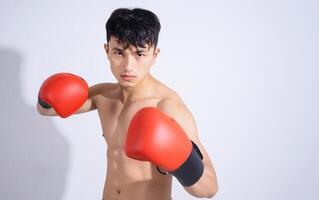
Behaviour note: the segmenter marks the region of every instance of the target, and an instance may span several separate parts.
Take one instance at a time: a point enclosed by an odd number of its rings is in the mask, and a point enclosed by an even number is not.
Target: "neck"
[[[151,90],[152,84],[154,81],[154,79],[150,74],[147,76],[139,83],[136,86],[132,87],[126,87],[120,86],[121,94],[121,101],[125,104],[131,103],[149,97],[151,94]]]

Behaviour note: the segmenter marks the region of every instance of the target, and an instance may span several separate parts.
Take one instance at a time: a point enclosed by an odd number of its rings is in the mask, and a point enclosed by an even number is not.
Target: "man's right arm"
[[[89,94],[88,98],[85,103],[81,106],[79,110],[78,110],[73,114],[78,114],[88,112],[96,109],[96,98],[99,93],[100,93],[100,89],[102,84],[98,84],[91,86],[89,89]]]

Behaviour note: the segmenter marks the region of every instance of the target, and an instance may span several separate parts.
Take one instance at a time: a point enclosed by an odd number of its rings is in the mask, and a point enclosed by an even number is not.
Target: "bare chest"
[[[103,135],[108,146],[108,148],[115,149],[123,149],[124,144],[129,124],[132,118],[137,111],[144,107],[156,107],[160,99],[148,99],[150,100],[145,100],[137,102],[124,105],[119,101],[106,101],[101,103],[97,107],[101,125],[103,131]]]

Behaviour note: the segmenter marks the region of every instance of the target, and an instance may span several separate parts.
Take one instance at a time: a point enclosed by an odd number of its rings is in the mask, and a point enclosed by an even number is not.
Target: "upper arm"
[[[89,92],[87,100],[84,103],[75,113],[76,114],[87,112],[94,110],[97,108],[96,105],[96,98],[97,96],[101,91],[102,84],[97,84],[90,87],[89,88]]]
[[[191,113],[183,102],[177,100],[171,99],[166,99],[159,102],[158,107],[161,111],[167,115],[175,120],[183,129],[189,138],[195,142],[195,141],[199,142],[199,138],[195,121],[192,114]]]
[[[158,108],[163,112],[173,119],[182,127],[186,134],[189,138],[191,140],[197,145],[201,152],[203,156],[203,161],[205,165],[212,167],[212,164],[207,152],[206,151],[199,138],[199,136],[195,120],[192,114],[183,102],[176,100],[171,99],[167,99],[162,101],[158,104]]]

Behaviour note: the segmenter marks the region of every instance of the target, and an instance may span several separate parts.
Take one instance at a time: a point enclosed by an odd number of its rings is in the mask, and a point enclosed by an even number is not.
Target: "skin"
[[[218,186],[215,171],[209,156],[199,139],[195,121],[191,113],[177,93],[156,79],[150,74],[150,70],[159,55],[160,49],[147,45],[143,48],[130,45],[125,49],[123,45],[119,43],[116,38],[111,37],[110,41],[104,45],[105,51],[111,67],[111,71],[119,83],[102,83],[94,85],[89,88],[89,97],[76,114],[97,110],[103,131],[103,135],[107,145],[107,172],[103,194],[103,199],[112,200],[127,200],[131,199],[148,200],[151,196],[153,200],[167,200],[171,199],[172,178],[170,175],[162,175],[157,170],[150,162],[134,160],[126,156],[124,148],[126,134],[129,123],[134,114],[140,109],[147,106],[156,107],[179,123],[189,138],[197,144],[203,155],[204,169],[204,173],[197,183],[191,186],[184,188],[190,195],[201,198],[211,198],[218,192]],[[44,109],[37,103],[37,109],[40,114],[48,116],[55,116],[56,113],[53,108],[49,109]],[[131,80],[125,80],[120,76],[124,74],[136,76]]]

